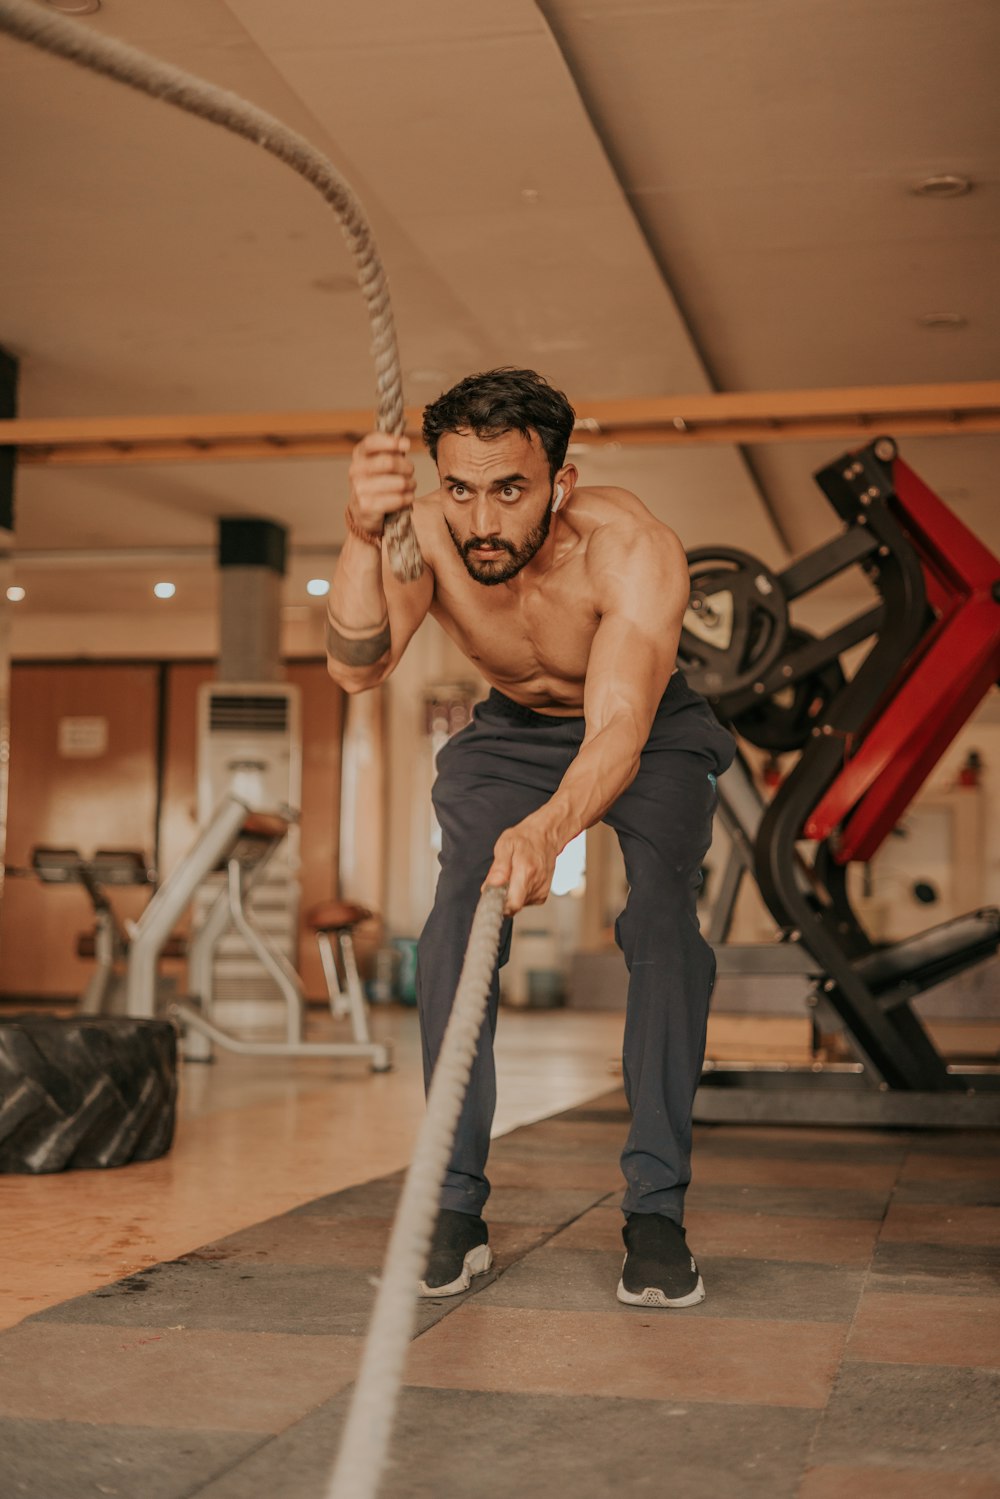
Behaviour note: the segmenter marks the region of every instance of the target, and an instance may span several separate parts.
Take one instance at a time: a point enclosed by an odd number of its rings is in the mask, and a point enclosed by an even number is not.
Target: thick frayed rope
[[[0,0],[0,31],[215,123],[267,150],[310,182],[334,209],[355,260],[360,287],[368,309],[376,376],[378,430],[400,435],[405,424],[401,371],[386,277],[365,214],[352,189],[330,161],[305,138],[247,100],[162,61],[138,49],[46,9],[34,0]],[[404,582],[421,576],[423,563],[408,509],[387,517],[385,528],[387,552],[394,575]]]
[[[424,1274],[440,1196],[483,1022],[498,950],[507,887],[488,887],[479,898],[453,1007],[431,1083],[426,1110],[397,1211],[360,1368],[329,1491],[329,1499],[374,1499],[384,1467],[408,1346],[413,1334],[417,1286]]]

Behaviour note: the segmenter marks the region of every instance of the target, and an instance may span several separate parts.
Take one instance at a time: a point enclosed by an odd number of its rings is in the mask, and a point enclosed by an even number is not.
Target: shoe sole
[[[668,1298],[659,1288],[647,1287],[640,1293],[633,1293],[626,1290],[623,1282],[618,1283],[617,1298],[623,1304],[659,1308],[682,1308],[696,1305],[705,1299],[705,1290],[700,1278],[694,1291],[681,1298]]]
[[[493,1254],[488,1244],[476,1246],[465,1254],[461,1275],[447,1285],[430,1287],[424,1280],[418,1283],[418,1293],[419,1297],[436,1299],[460,1294],[468,1290],[473,1277],[486,1273],[493,1266]]]
[[[617,1298],[622,1304],[660,1308],[683,1308],[698,1304],[704,1300],[706,1295],[702,1279],[699,1274],[695,1289],[681,1298],[668,1298],[663,1291],[655,1287],[646,1287],[640,1292],[632,1293],[625,1288],[624,1281],[620,1279],[617,1291]]]

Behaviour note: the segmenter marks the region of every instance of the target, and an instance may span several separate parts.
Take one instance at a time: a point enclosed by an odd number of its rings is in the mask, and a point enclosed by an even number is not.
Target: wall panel
[[[35,844],[78,847],[85,856],[98,847],[136,847],[152,864],[156,840],[160,667],[156,665],[83,663],[15,663],[12,672],[12,731],[9,865],[26,866]],[[44,886],[35,879],[10,878],[0,903],[0,994],[68,998],[81,993],[92,965],[74,955],[77,935],[93,925],[90,904],[80,887]],[[291,662],[287,677],[302,691],[303,781],[301,847],[302,912],[338,893],[341,757],[344,694],[330,679],[322,661]],[[174,662],[165,667],[162,786],[159,827],[160,877],[169,874],[197,836],[196,775],[196,710],[198,686],[216,676],[211,662]],[[60,752],[60,722],[66,719],[99,719],[106,725],[107,747],[99,754],[72,757]],[[308,996],[326,996],[314,935],[300,926],[299,958]],[[121,889],[110,892],[115,909],[124,917],[138,917],[146,902],[149,890]],[[175,961],[164,968],[183,983],[183,964]],[[92,724],[82,734],[104,733]]]
[[[11,679],[11,743],[8,865],[27,866],[34,844],[76,847],[86,856],[99,847],[137,848],[151,863],[155,842],[158,669],[156,665],[14,664]],[[0,994],[73,996],[84,987],[91,964],[75,956],[77,934],[92,927],[92,907],[81,886],[44,885],[35,879],[8,879],[0,911]],[[139,887],[113,891],[114,908],[123,916],[137,916],[149,893]],[[90,740],[95,747],[106,733],[106,746],[97,753],[79,753]]]

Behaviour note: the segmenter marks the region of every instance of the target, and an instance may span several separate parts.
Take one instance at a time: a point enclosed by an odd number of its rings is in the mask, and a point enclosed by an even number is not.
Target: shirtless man
[[[631,972],[624,1040],[624,1083],[633,1119],[622,1157],[625,1258],[618,1300],[648,1306],[687,1306],[704,1299],[703,1285],[682,1228],[684,1193],[690,1178],[691,1113],[702,1064],[715,957],[698,930],[696,898],[715,805],[715,779],[733,760],[733,739],[674,667],[690,582],[685,554],[675,534],[625,489],[577,486],[577,469],[565,459],[575,416],[566,398],[532,371],[504,369],[467,378],[425,409],[422,433],[441,480],[435,492],[417,499],[407,439],[372,433],[356,447],[351,467],[346,539],[328,595],[327,651],[330,674],[349,693],[374,688],[389,676],[425,615],[432,614],[493,687],[469,724],[440,751],[433,800],[444,838],[435,904],[419,942],[418,991],[426,1082],[440,1048],[482,885],[508,885],[500,963],[506,960],[513,914],[547,898],[557,854],[582,830],[604,819],[619,836],[631,891],[615,932]],[[483,1211],[490,1188],[485,1172],[495,1100],[493,1045],[499,991],[496,977],[456,1138],[421,1293],[432,1296],[456,1294],[493,1263]],[[379,552],[385,514],[409,506],[427,568],[419,582],[399,584]]]

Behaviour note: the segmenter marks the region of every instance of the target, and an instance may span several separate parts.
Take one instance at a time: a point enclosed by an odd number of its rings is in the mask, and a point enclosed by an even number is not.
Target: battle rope
[[[119,40],[101,34],[31,0],[0,0],[0,31],[217,124],[267,150],[310,182],[333,208],[355,260],[359,282],[370,317],[377,395],[377,425],[379,430],[400,435],[405,423],[401,372],[386,277],[365,214],[352,189],[330,161],[305,138],[242,97],[181,70]],[[404,582],[421,576],[423,563],[408,509],[386,518],[386,548],[394,575]]]
[[[332,1478],[328,1499],[374,1499],[385,1462],[407,1349],[413,1332],[417,1285],[424,1272],[442,1186],[477,1047],[498,952],[506,887],[489,887],[480,895],[451,1014],[434,1072],[424,1116],[394,1222],[363,1355]]]

